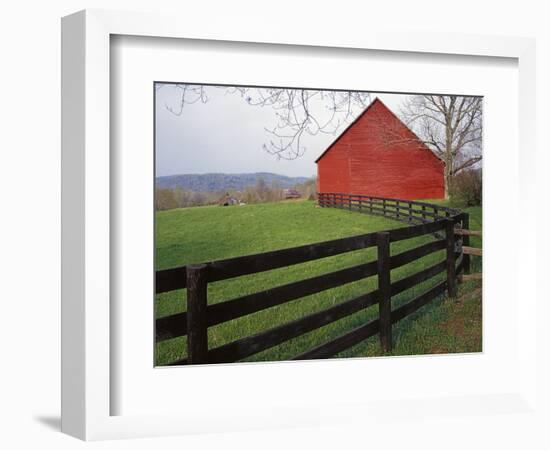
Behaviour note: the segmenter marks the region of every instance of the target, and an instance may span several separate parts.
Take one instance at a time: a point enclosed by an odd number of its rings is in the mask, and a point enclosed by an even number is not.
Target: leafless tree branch
[[[351,122],[370,102],[370,94],[365,92],[343,91],[327,91],[296,89],[269,88],[225,87],[210,86],[207,88],[224,89],[229,94],[239,95],[249,106],[273,108],[277,122],[274,126],[264,129],[272,138],[263,144],[264,150],[280,159],[292,160],[303,156],[306,150],[302,140],[305,135],[329,134],[336,135],[343,125]],[[187,105],[200,102],[204,103],[209,100],[205,86],[182,84],[175,84],[174,87],[180,90],[179,101],[177,107],[166,105],[167,109],[175,115],[181,115]],[[317,113],[321,107],[323,114]],[[316,113],[312,113],[314,105]]]

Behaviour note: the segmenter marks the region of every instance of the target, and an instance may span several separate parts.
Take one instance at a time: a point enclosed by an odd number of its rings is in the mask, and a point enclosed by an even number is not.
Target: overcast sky
[[[304,156],[294,160],[280,160],[263,149],[263,144],[268,143],[273,137],[264,129],[272,127],[276,122],[275,110],[271,107],[250,106],[240,95],[229,93],[227,89],[207,87],[208,101],[204,103],[185,104],[180,116],[169,111],[168,106],[178,111],[181,97],[181,90],[170,84],[166,84],[156,89],[156,175],[194,174],[218,172],[232,173],[270,172],[290,176],[312,176],[316,174],[315,160],[338,135],[344,130],[346,125],[341,125],[336,134],[319,134],[315,136],[306,136],[302,142],[306,149]],[[391,109],[396,113],[407,95],[371,93],[371,99],[378,97]],[[314,113],[322,114],[322,110],[314,111],[324,106],[317,104],[312,107]],[[360,115],[361,109],[356,109],[354,116]]]

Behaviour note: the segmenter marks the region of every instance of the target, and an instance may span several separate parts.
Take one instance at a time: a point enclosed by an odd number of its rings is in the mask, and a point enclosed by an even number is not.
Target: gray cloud
[[[272,172],[289,176],[313,176],[316,172],[315,160],[338,135],[324,134],[304,137],[303,144],[307,149],[305,155],[292,161],[279,160],[261,147],[273,137],[264,129],[276,124],[275,110],[270,107],[250,106],[240,95],[228,93],[226,89],[207,87],[208,101],[185,105],[180,116],[168,111],[167,106],[178,109],[181,92],[172,85],[163,85],[156,93],[156,175],[161,176],[186,173],[203,173],[214,172],[235,173]],[[398,112],[399,106],[406,96],[393,94],[373,94],[372,98],[379,96],[393,111]],[[314,112],[322,115],[321,105],[315,105],[319,110]],[[337,134],[341,133],[346,126],[342,124]],[[356,110],[355,115],[359,114],[361,110]]]

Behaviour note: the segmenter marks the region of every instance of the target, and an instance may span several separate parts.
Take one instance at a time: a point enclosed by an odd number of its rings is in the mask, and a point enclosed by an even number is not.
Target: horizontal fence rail
[[[446,292],[451,297],[456,296],[456,286],[458,275],[469,271],[469,256],[463,252],[463,244],[468,240],[468,215],[458,210],[416,201],[331,193],[319,193],[320,207],[338,207],[369,214],[380,215],[409,223],[407,227],[372,233],[280,250],[164,270],[156,272],[156,294],[187,288],[187,311],[155,320],[156,343],[187,335],[187,357],[166,365],[176,365],[235,362],[273,347],[376,305],[379,310],[379,318],[358,327],[328,342],[295,356],[291,359],[313,359],[333,356],[379,333],[382,350],[390,352],[392,345],[392,325]],[[312,314],[214,348],[208,347],[208,328],[327,290],[376,276],[379,288]],[[355,251],[374,247],[378,249],[376,259],[357,265],[209,305],[207,295],[209,283],[281,268]],[[391,271],[431,254],[444,250],[446,257],[437,263],[396,281],[391,282]],[[393,297],[434,277],[446,271],[446,279],[402,306],[392,310]],[[435,240],[394,255],[390,251],[391,243],[425,235],[435,236]],[[456,233],[457,228],[465,233]]]
[[[333,207],[371,214],[384,216],[392,219],[414,224],[432,222],[442,218],[455,218],[464,214],[460,210],[439,205],[411,200],[396,199],[354,194],[330,193],[318,193],[318,202],[320,207]]]

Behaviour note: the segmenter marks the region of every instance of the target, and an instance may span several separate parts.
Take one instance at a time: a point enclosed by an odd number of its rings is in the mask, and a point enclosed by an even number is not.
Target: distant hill
[[[244,188],[256,185],[258,179],[263,179],[270,188],[275,183],[281,188],[290,188],[297,184],[306,182],[310,178],[304,177],[291,177],[270,173],[257,172],[259,173],[237,174],[214,173],[200,174],[186,174],[156,177],[156,187],[163,188],[178,188],[198,192],[207,192],[233,190],[243,190]]]

